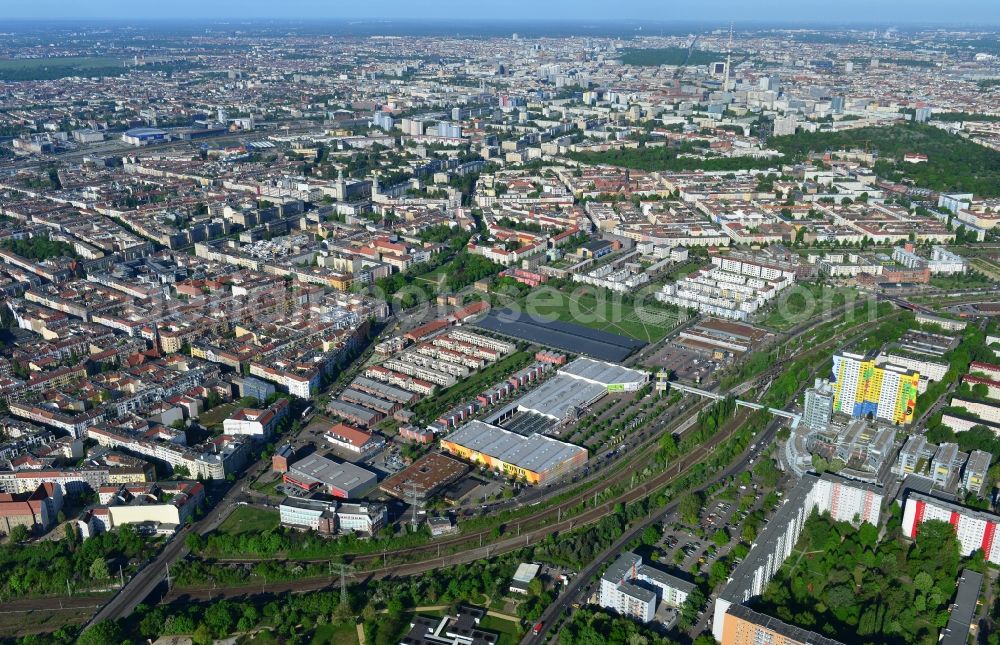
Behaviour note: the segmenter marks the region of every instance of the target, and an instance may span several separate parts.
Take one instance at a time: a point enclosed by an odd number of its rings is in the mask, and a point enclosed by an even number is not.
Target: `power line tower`
[[[346,586],[346,573],[355,571],[353,566],[340,563],[339,565],[340,591],[340,601],[341,605],[346,606],[348,605],[348,598]]]

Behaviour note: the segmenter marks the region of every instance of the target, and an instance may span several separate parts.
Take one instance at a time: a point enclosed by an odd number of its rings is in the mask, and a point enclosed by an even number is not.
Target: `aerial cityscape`
[[[630,0],[614,5],[563,2],[464,8],[451,0],[349,7],[294,0],[283,7],[254,0],[124,7],[119,2],[11,1],[0,19],[0,645],[264,643],[359,645],[1000,645],[1000,7],[974,0],[946,4],[844,1],[800,10],[785,0],[700,6]]]

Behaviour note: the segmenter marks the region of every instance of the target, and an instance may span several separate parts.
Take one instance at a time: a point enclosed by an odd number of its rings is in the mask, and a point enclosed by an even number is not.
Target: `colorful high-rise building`
[[[834,412],[840,412],[858,418],[869,416],[898,424],[912,423],[916,404],[919,381],[919,372],[889,364],[876,365],[876,351],[865,355],[842,352],[834,355],[832,378],[834,393]]]

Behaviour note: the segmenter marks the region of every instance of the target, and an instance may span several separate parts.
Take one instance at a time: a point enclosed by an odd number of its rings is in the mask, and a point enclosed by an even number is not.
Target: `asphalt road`
[[[677,503],[671,503],[666,508],[651,514],[639,523],[623,533],[623,535],[585,567],[556,600],[543,612],[540,621],[544,624],[538,636],[529,632],[521,641],[522,645],[544,642],[545,637],[553,622],[568,608],[570,604],[579,600],[580,591],[584,590],[605,561],[620,554],[624,546],[665,514],[670,514],[676,510]],[[745,469],[747,464],[745,462],[750,456],[759,453],[762,447],[770,445],[784,420],[780,418],[774,418],[754,442],[755,449],[748,448],[741,456],[711,480],[706,482],[696,490],[702,491],[714,484]],[[815,320],[799,325],[782,335],[782,343],[802,334],[810,328],[829,319],[823,320]],[[832,317],[836,317],[847,310],[845,306],[831,312]],[[833,341],[844,336],[847,332],[841,332],[826,342]],[[764,372],[766,374],[778,368],[780,364]],[[746,388],[750,381],[733,390]],[[808,384],[802,383],[799,390],[806,388]]]
[[[661,520],[663,516],[675,512],[679,502],[675,501],[660,509],[625,531],[614,543],[600,554],[575,577],[555,601],[546,608],[539,620],[543,625],[541,632],[537,635],[530,632],[522,638],[521,645],[529,645],[543,642],[554,620],[560,616],[572,603],[577,601],[581,591],[585,590],[605,561],[619,555],[627,544],[638,536],[649,526]],[[745,468],[745,460],[752,452],[749,448],[742,456],[696,490],[702,491],[722,480],[736,474]],[[759,446],[770,444],[783,423],[782,419],[775,419],[766,428],[755,443]]]
[[[217,528],[229,515],[240,498],[244,496],[247,483],[257,477],[270,463],[265,460],[257,460],[235,483],[204,517],[189,528],[182,530],[175,534],[155,558],[131,578],[124,588],[99,610],[87,625],[106,620],[118,619],[128,615],[160,586],[165,584],[168,565],[186,556],[189,551],[185,543],[185,538],[188,533],[195,531],[203,535]]]
[[[711,454],[716,446],[726,440],[742,423],[738,421],[729,432],[720,433],[676,463],[677,468],[671,468],[616,498],[605,501],[578,515],[562,520],[551,520],[540,527],[528,528],[522,532],[518,529],[518,535],[491,542],[484,540],[479,546],[410,563],[392,564],[347,575],[347,579],[354,583],[362,579],[406,576],[491,557],[537,543],[554,533],[564,532],[596,522],[613,511],[618,503],[632,503],[667,485],[693,465]],[[297,580],[266,582],[262,585],[186,588],[169,593],[164,601],[206,600],[292,592],[304,592],[327,588],[333,583],[333,578],[314,578]],[[683,424],[690,425],[697,415],[693,413]],[[364,559],[379,559],[379,554]],[[576,504],[575,499],[567,504]]]
[[[95,616],[91,622],[124,617],[165,582],[167,564],[186,556],[188,552],[183,537],[188,531],[184,531],[172,539],[152,562],[134,576],[120,593],[105,605]],[[582,571],[552,605],[544,612],[541,620],[547,625],[539,636],[528,633],[522,643],[540,642],[553,618],[559,616],[579,592],[582,584],[590,579],[605,560],[614,555],[626,544],[665,512],[672,512],[674,505],[653,514],[625,533],[611,546]],[[229,515],[238,500],[245,495],[245,483],[254,480],[267,465],[266,461],[258,461],[237,482],[205,517],[188,530],[195,530],[202,534],[212,531]],[[743,469],[744,460],[740,459],[725,469],[715,478],[702,486],[699,491]],[[781,423],[776,419],[767,427],[757,445],[765,445],[770,442]],[[785,339],[796,336],[817,323],[813,321],[798,326],[784,335]],[[489,556],[490,550],[488,546],[484,553],[474,548],[460,555],[474,558]],[[747,382],[736,389],[745,389],[751,384]],[[450,556],[450,563],[455,563],[457,554]],[[525,543],[531,543],[526,535]]]

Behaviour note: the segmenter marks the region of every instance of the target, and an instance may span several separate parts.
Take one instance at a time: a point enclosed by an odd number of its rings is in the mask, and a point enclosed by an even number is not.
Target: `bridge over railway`
[[[757,403],[736,399],[736,406],[743,407],[754,410],[760,410],[765,409],[773,415],[785,418],[791,421],[791,428],[794,430],[801,421],[801,415],[783,410],[767,407]],[[715,400],[722,400],[730,394],[717,393],[698,388],[677,383],[671,383],[670,387],[680,391],[697,395]]]

